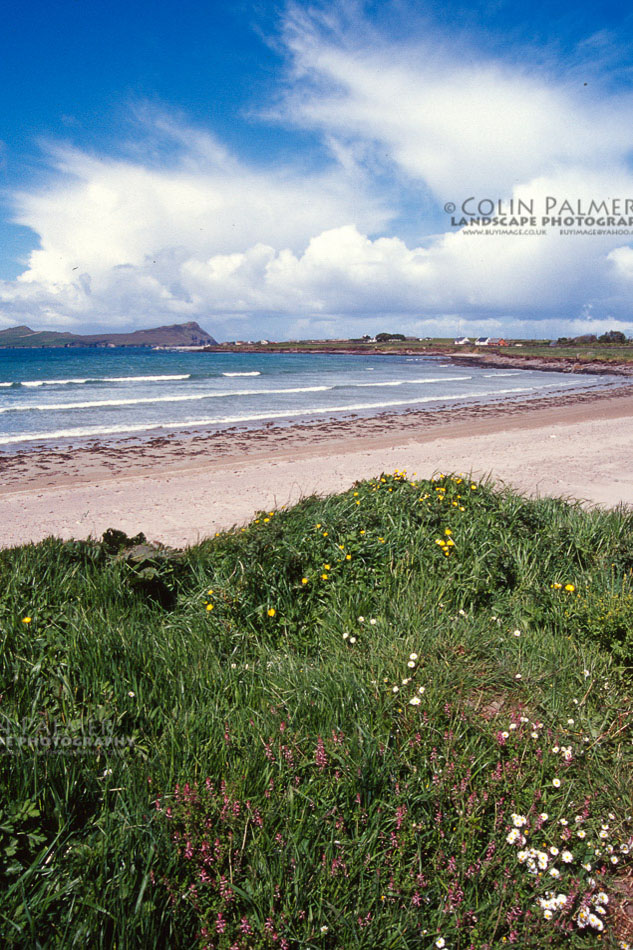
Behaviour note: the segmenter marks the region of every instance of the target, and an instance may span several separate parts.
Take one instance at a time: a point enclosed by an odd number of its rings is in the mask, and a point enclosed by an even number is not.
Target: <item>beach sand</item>
[[[560,496],[602,506],[633,505],[633,387],[625,386],[619,392],[570,394],[527,402],[337,420],[282,427],[270,424],[257,430],[229,430],[218,433],[189,433],[109,444],[92,443],[80,448],[27,450],[0,456],[0,546],[10,546],[54,535],[64,538],[98,537],[110,526],[131,534],[143,531],[148,539],[176,546],[191,544],[214,533],[249,521],[256,511],[288,505],[312,494],[326,494],[350,488],[354,481],[397,469],[426,478],[438,472],[459,472],[480,478],[487,475],[530,496]]]

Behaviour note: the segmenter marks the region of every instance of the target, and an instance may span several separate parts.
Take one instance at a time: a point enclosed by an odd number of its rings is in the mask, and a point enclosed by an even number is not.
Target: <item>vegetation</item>
[[[102,542],[47,542],[0,552],[1,719],[0,794],[0,942],[3,947],[202,947],[224,950],[371,948],[466,948],[626,947],[630,937],[632,696],[629,672],[633,635],[633,517],[628,511],[590,512],[560,500],[532,500],[454,475],[423,482],[397,472],[363,483],[336,497],[307,499],[290,510],[261,513],[253,522],[182,552],[164,551],[111,530]]]

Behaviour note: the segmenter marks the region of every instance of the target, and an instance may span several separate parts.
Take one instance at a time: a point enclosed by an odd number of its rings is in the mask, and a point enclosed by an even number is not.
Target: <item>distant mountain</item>
[[[26,325],[0,330],[0,347],[83,346],[180,346],[217,345],[217,341],[194,321],[186,323],[124,333],[110,333],[82,335],[58,331],[34,331]]]

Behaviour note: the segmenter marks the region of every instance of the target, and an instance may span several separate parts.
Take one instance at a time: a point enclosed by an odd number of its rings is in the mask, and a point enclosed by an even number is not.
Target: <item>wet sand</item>
[[[527,494],[562,496],[600,505],[633,504],[633,385],[615,391],[575,393],[518,402],[334,420],[284,426],[269,424],[259,429],[165,435],[141,442],[131,439],[112,444],[92,442],[79,448],[34,449],[0,454],[0,547],[35,541],[50,535],[81,538],[99,536],[110,526],[132,534],[143,531],[150,539],[181,546],[250,519],[256,511],[294,503],[302,497],[347,489],[354,481],[398,468],[426,477],[443,470],[490,476]]]

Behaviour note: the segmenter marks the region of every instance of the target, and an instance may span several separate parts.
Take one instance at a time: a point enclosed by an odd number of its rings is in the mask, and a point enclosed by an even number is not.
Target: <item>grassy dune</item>
[[[628,946],[633,804],[631,789],[633,695],[628,671],[633,635],[633,517],[625,511],[589,512],[559,500],[532,501],[455,475],[422,482],[395,472],[326,499],[309,498],[291,510],[263,513],[250,524],[181,552],[157,552],[112,533],[101,542],[48,541],[0,553],[0,740],[0,944],[9,947],[203,947],[228,950],[391,948],[611,947]]]

